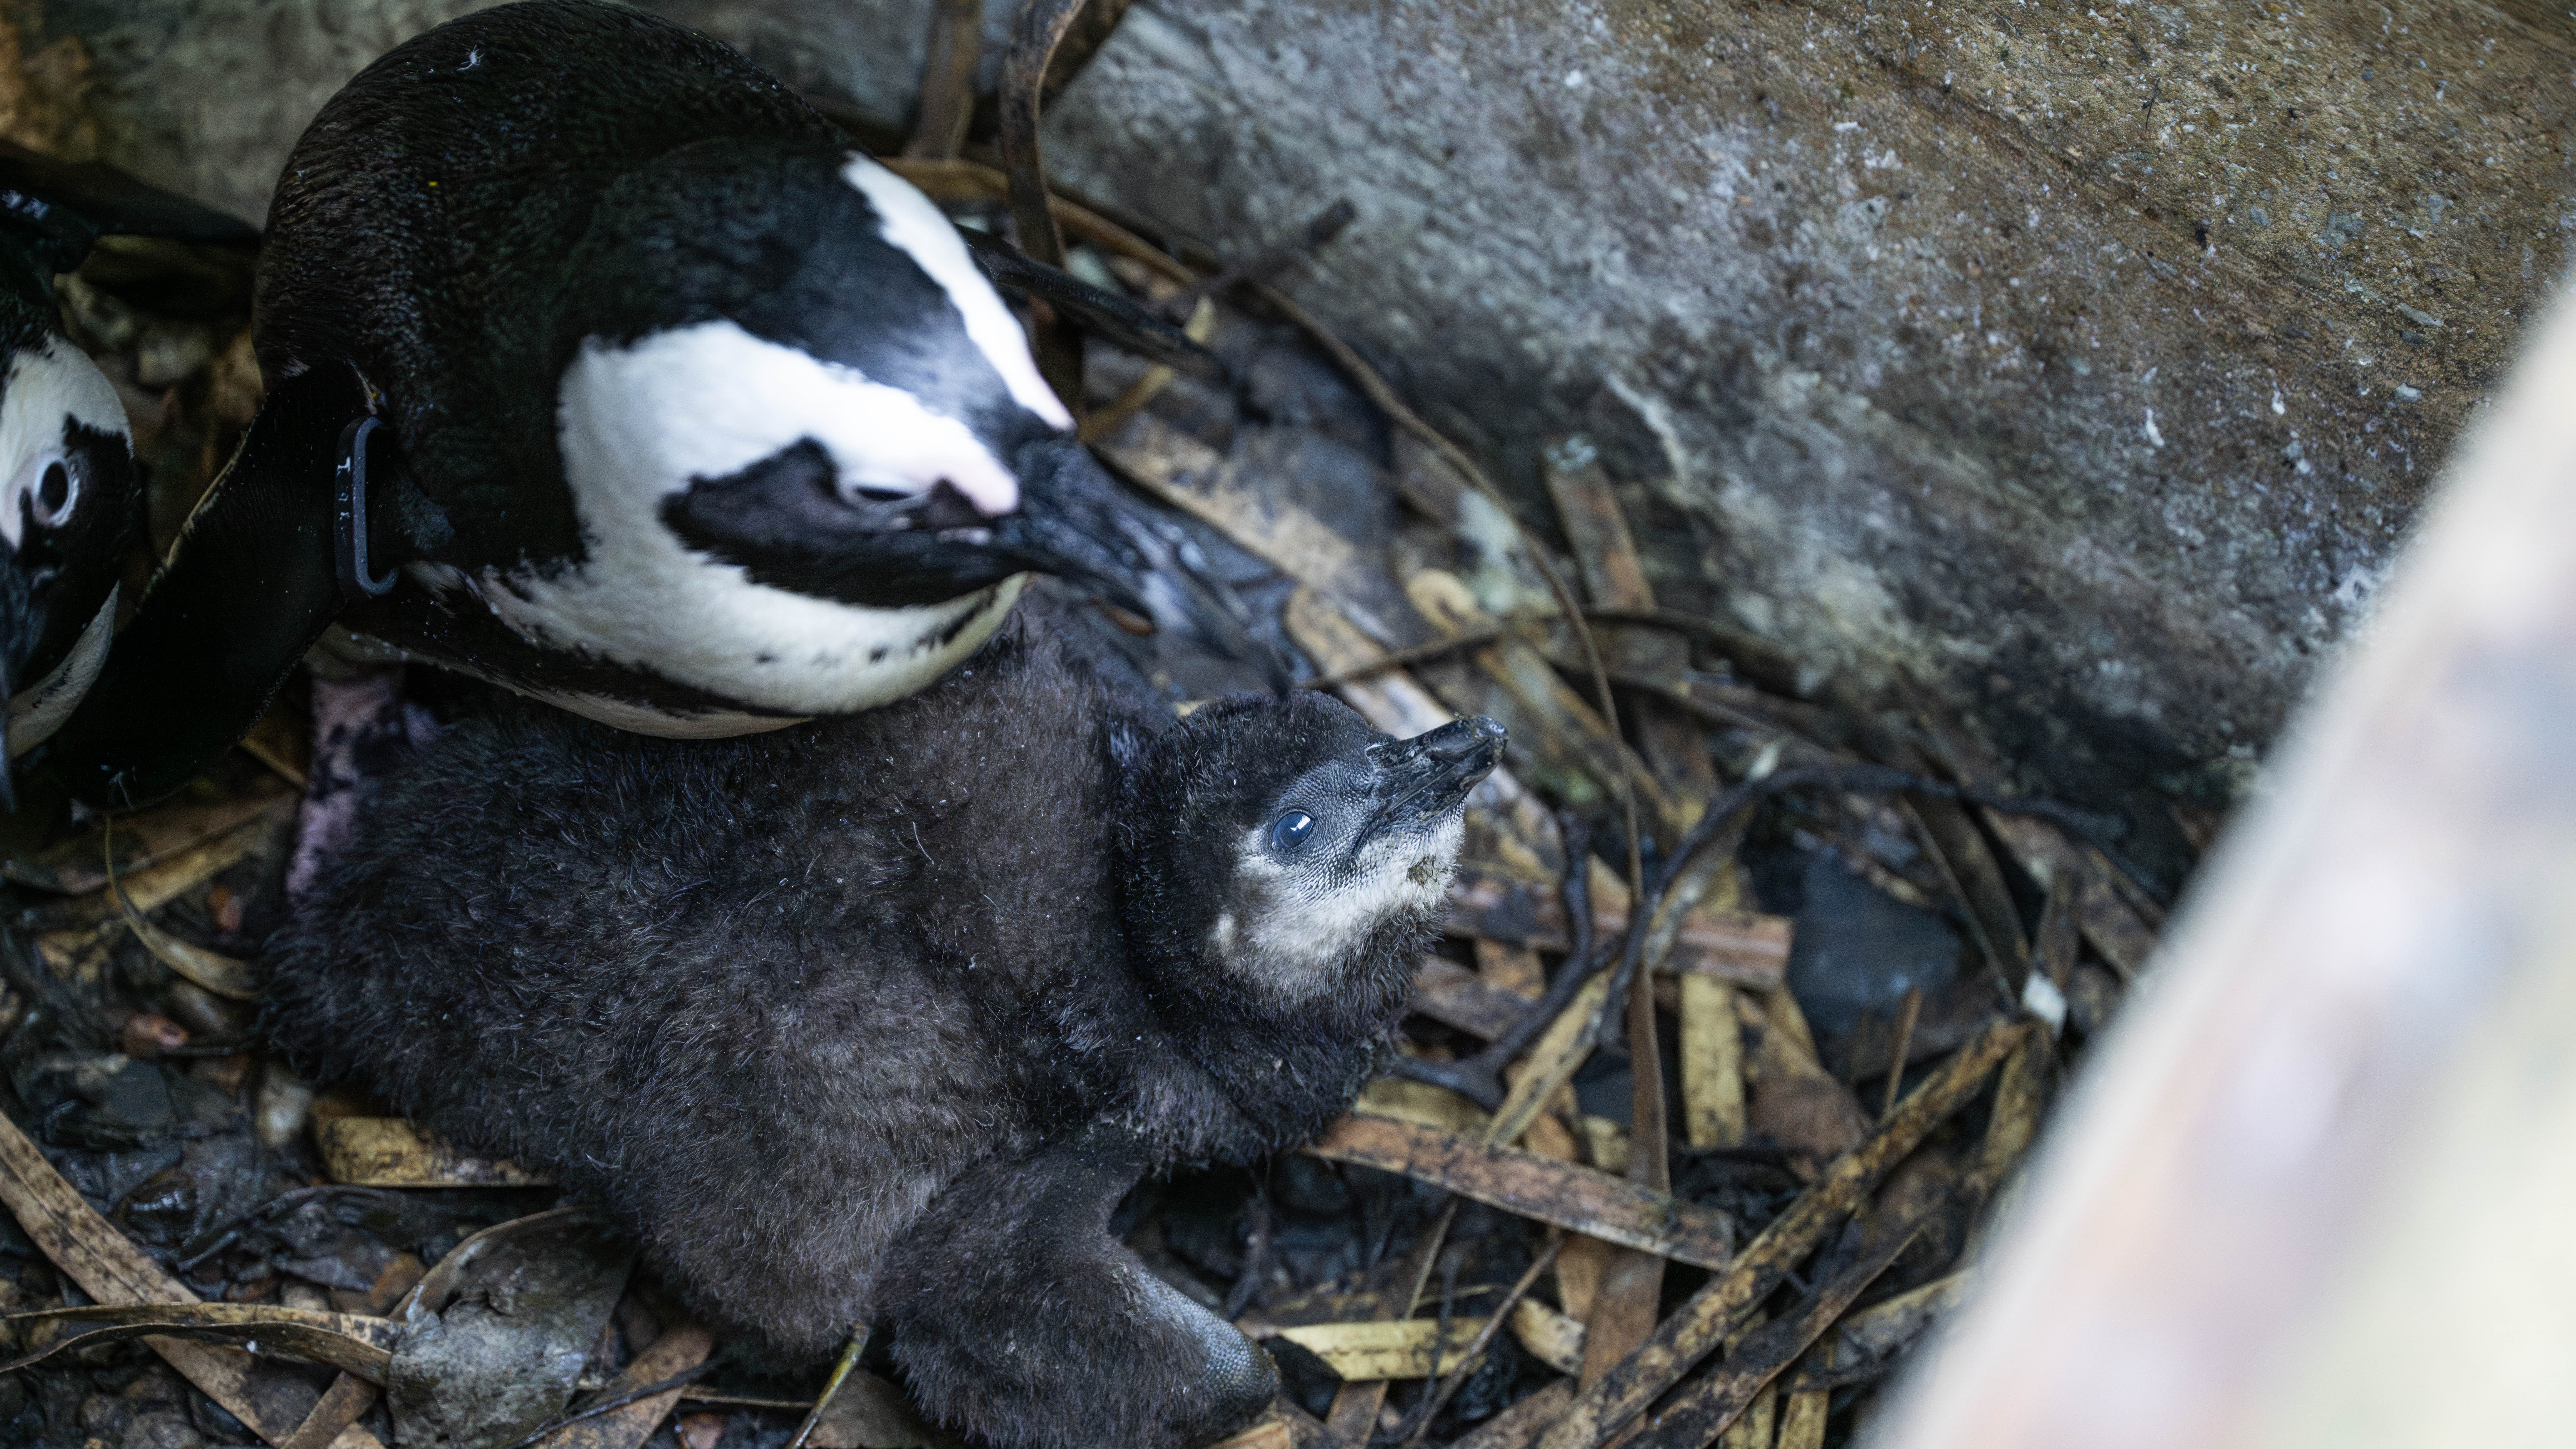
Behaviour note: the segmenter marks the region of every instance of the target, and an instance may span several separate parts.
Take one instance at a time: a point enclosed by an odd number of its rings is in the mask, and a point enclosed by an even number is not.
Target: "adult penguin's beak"
[[[1016,494],[996,516],[950,482],[894,498],[853,497],[841,487],[832,458],[817,445],[802,442],[730,477],[699,480],[663,503],[663,521],[683,543],[745,568],[754,582],[865,606],[902,608],[960,598],[1021,572],[1047,572],[1089,588],[1211,654],[1257,667],[1283,691],[1290,681],[1275,653],[1248,635],[1240,606],[1183,534],[1115,480],[1077,440],[1050,436],[1021,444],[1009,461]]]
[[[1089,587],[1207,653],[1258,668],[1276,691],[1284,692],[1292,683],[1276,652],[1249,635],[1241,606],[1187,535],[1143,506],[1078,441],[1048,438],[1022,446],[1017,459],[1021,493],[1019,509],[996,524],[996,542],[1032,567]]]

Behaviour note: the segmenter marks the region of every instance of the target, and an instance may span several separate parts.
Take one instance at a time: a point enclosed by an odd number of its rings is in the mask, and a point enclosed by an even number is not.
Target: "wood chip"
[[[353,1425],[376,1401],[381,1391],[379,1384],[344,1371],[337,1376],[299,1426],[278,1449],[326,1449]]]
[[[1616,1175],[1625,1175],[1630,1159],[1630,1139],[1626,1128],[1612,1118],[1586,1114],[1579,1118],[1584,1140],[1592,1165],[1603,1171]]]
[[[149,914],[247,857],[268,831],[276,828],[271,815],[264,813],[222,835],[176,852],[152,867],[121,879],[125,891],[135,910]],[[78,900],[41,909],[30,924],[47,930],[96,925],[120,918],[123,912],[113,893],[102,889]]]
[[[1508,1032],[1530,1006],[1529,1000],[1489,985],[1476,971],[1441,957],[1426,958],[1417,972],[1411,1010],[1490,1042]]]
[[[1719,1449],[1771,1449],[1773,1424],[1771,1411],[1776,1385],[1766,1385],[1743,1414],[1727,1427],[1718,1442]],[[1729,1338],[1722,1350],[1730,1364],[1737,1361],[1744,1334]],[[1764,1320],[1758,1313],[1746,1331],[1748,1334],[1760,1326]]]
[[[401,1119],[344,1116],[317,1123],[315,1134],[326,1175],[334,1182],[375,1187],[550,1186],[551,1178],[508,1161],[473,1156]]]
[[[1623,1362],[1652,1332],[1661,1294],[1664,1266],[1663,1258],[1624,1247],[1610,1257],[1601,1274],[1591,1313],[1585,1318],[1585,1351],[1578,1375],[1579,1383],[1588,1387]]]
[[[1566,1248],[1561,1252],[1555,1268],[1559,1305],[1578,1325],[1590,1315],[1596,1302],[1601,1278],[1620,1250],[1617,1245],[1595,1238],[1580,1235],[1570,1237]],[[1571,1373],[1579,1371],[1578,1365],[1565,1371]]]
[[[1568,1376],[1579,1373],[1583,1364],[1585,1325],[1578,1319],[1536,1300],[1526,1298],[1513,1309],[1506,1326],[1524,1349],[1544,1364]]]
[[[175,803],[114,820],[113,829],[117,872],[130,878],[189,849],[219,839],[253,821],[267,819],[281,824],[292,818],[296,798],[280,786],[268,785],[215,805]],[[0,860],[0,878],[55,894],[81,896],[107,888],[103,857],[107,842],[105,830],[89,830],[20,860]]]
[[[2078,917],[2085,939],[2127,980],[2143,971],[2157,944],[2156,929],[2138,915],[2106,878],[2110,871],[2093,863],[2099,858],[2069,839],[2059,827],[2042,820],[1981,807],[1983,819],[2035,880],[2047,887],[2063,872],[2074,875]],[[2011,783],[2000,766],[1961,732],[1945,729],[1927,717],[1923,726],[1951,771],[1964,785],[1998,794],[2011,793]]]
[[[1883,1373],[1890,1358],[1908,1348],[1926,1332],[1939,1317],[1957,1308],[1972,1286],[1974,1274],[1961,1271],[1848,1315],[1835,1326],[1828,1349],[1810,1353],[1785,1385],[1793,1395],[1850,1381],[1856,1373]],[[1838,1369],[1826,1368],[1827,1363],[1843,1366]]]
[[[940,0],[933,6],[932,29],[924,65],[918,117],[902,154],[909,158],[943,160],[954,156],[963,145],[974,112],[973,76],[983,52],[982,6],[975,0]]]
[[[1462,860],[1451,888],[1449,924],[1450,932],[1540,950],[1563,951],[1570,945],[1557,882],[1528,878],[1484,862]],[[1766,991],[1782,986],[1795,926],[1790,918],[1702,907],[1685,913],[1665,970],[1701,974]],[[1605,872],[1595,875],[1595,936],[1605,939],[1625,931],[1627,908],[1624,889],[1602,891]]]
[[[1690,1147],[1703,1149],[1742,1146],[1747,1128],[1741,1028],[1735,999],[1736,988],[1714,977],[1693,973],[1680,979],[1681,1059],[1679,1065],[1683,1091],[1685,1140]]]
[[[1433,1368],[1434,1339],[1441,1339],[1439,1322],[1433,1318],[1330,1323],[1279,1328],[1275,1334],[1308,1350],[1344,1379],[1373,1380],[1415,1379],[1456,1372],[1468,1362],[1468,1348],[1487,1320],[1481,1317],[1452,1316],[1442,1343],[1438,1369]]]
[[[1409,1123],[1480,1140],[1490,1123],[1490,1115],[1470,1099],[1440,1086],[1389,1076],[1372,1080],[1352,1106],[1355,1114]]]
[[[1651,609],[1656,606],[1625,517],[1600,460],[1598,448],[1586,436],[1575,434],[1548,439],[1540,450],[1541,474],[1592,602],[1614,608]]]
[[[1999,1022],[1985,1030],[1929,1076],[1867,1139],[1835,1161],[1818,1184],[1801,1195],[1719,1274],[1662,1322],[1640,1350],[1602,1380],[1579,1393],[1565,1418],[1550,1429],[1543,1449],[1598,1449],[1730,1335],[1741,1330],[1764,1298],[1823,1241],[1825,1234],[1862,1206],[1869,1190],[1943,1120],[1974,1097],[2003,1058],[2023,1040],[2029,1028]]]
[[[1732,1225],[1724,1214],[1602,1172],[1526,1152],[1485,1146],[1466,1138],[1406,1123],[1352,1116],[1334,1123],[1308,1150],[1317,1156],[1405,1174],[1497,1208],[1663,1257],[1713,1269],[1731,1261]]]
[[[1210,1445],[1206,1449],[1294,1449],[1295,1437],[1292,1428],[1285,1420],[1269,1414],[1252,1425]]]
[[[1962,1188],[1975,1200],[1983,1201],[2000,1187],[2036,1139],[2046,1109],[2049,1078],[2053,1064],[2053,1041],[2046,1032],[2034,1031],[2012,1054],[2002,1071],[1995,1103],[1976,1162]]]
[[[1822,1389],[1796,1389],[1785,1398],[1774,1449],[1823,1449],[1825,1431],[1830,1409],[1830,1392]],[[1809,1362],[1829,1365],[1834,1362],[1834,1346],[1830,1343],[1811,1354]]]
[[[1490,988],[1517,996],[1527,1003],[1534,1003],[1545,995],[1546,975],[1537,950],[1526,946],[1478,938],[1474,943],[1477,976]]]
[[[1575,1389],[1570,1380],[1558,1380],[1530,1394],[1453,1444],[1450,1449],[1529,1449],[1544,1429],[1562,1415]]]
[[[1764,1388],[1790,1366],[1914,1240],[1920,1229],[1894,1236],[1890,1242],[1844,1270],[1791,1314],[1750,1331],[1718,1371],[1685,1385],[1633,1442],[1641,1449],[1702,1449],[1747,1410]]]
[[[118,906],[125,924],[147,951],[182,978],[217,996],[244,1001],[258,999],[259,980],[247,963],[179,938],[153,924],[133,901],[120,879],[110,878],[109,893]]]
[[[1422,1233],[1394,1275],[1394,1281],[1379,1294],[1373,1318],[1381,1320],[1407,1319],[1421,1298],[1458,1208],[1457,1199],[1448,1198],[1428,1229]],[[1347,1449],[1364,1449],[1377,1429],[1389,1382],[1383,1379],[1345,1379],[1335,1395],[1324,1421],[1331,1442]]]
[[[1550,440],[1540,448],[1541,471],[1592,602],[1613,608],[1652,612],[1657,606],[1615,490],[1590,439],[1573,435]],[[1695,824],[1706,801],[1718,795],[1720,787],[1697,721],[1665,700],[1639,697],[1623,705],[1623,713],[1633,712],[1645,757],[1667,789],[1682,826]],[[1689,641],[1671,630],[1622,625],[1595,630],[1606,668],[1614,678],[1648,678],[1678,689],[1684,684],[1690,659]]]
[[[1607,1001],[1610,973],[1604,970],[1585,983],[1518,1062],[1505,1070],[1509,1088],[1484,1140],[1502,1146],[1517,1141],[1591,1053],[1600,1015]]]
[[[674,1389],[563,1427],[541,1442],[537,1449],[638,1449],[665,1420],[679,1401],[681,1388]],[[663,1381],[702,1364],[714,1349],[713,1335],[692,1323],[668,1327],[602,1391],[609,1396]]]
[[[816,1422],[805,1449],[966,1449],[958,1436],[923,1420],[900,1385],[866,1371],[853,1371]],[[683,1401],[703,1401],[711,1397],[692,1389],[683,1391]]]

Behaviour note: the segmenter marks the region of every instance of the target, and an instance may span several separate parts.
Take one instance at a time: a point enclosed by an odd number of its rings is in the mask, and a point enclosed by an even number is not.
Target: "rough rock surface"
[[[1653,540],[1670,601],[1714,607],[1865,679],[1899,666],[1951,693],[2060,783],[2220,789],[2270,736],[2322,653],[2354,628],[2457,433],[2507,363],[2526,314],[2561,272],[2575,216],[2576,20],[2541,2],[2371,4],[1977,0],[1763,4],[1144,0],[1051,116],[1050,159],[1061,178],[1236,252],[1266,245],[1339,196],[1356,202],[1361,222],[1289,287],[1372,352],[1544,513],[1535,479],[1538,440],[1579,426],[1692,522]],[[6,0],[23,38],[25,95],[0,97],[11,119],[253,216],[302,118],[356,65],[464,0]],[[803,7],[770,0],[674,0],[657,7],[743,46],[796,82],[893,122],[905,114],[928,8],[922,0]]]

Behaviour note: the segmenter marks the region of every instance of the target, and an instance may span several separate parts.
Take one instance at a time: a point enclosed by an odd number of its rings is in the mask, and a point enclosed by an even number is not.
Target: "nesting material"
[[[1614,1443],[1812,1449],[1845,1436],[1916,1342],[1974,1289],[1966,1257],[2044,1126],[2054,1090],[2149,965],[2172,884],[2125,857],[2113,822],[2023,794],[2009,759],[1911,697],[1867,697],[1734,625],[1648,450],[1569,434],[1505,475],[1295,303],[1299,257],[1332,233],[1195,242],[1057,192],[968,142],[973,62],[935,46],[926,128],[889,164],[967,223],[1008,237],[1047,217],[1071,271],[1111,279],[1224,362],[1215,379],[1052,332],[1039,351],[1104,463],[1169,516],[1298,674],[1396,736],[1482,713],[1511,726],[1512,753],[1471,799],[1445,936],[1415,967],[1403,1029],[1348,1115],[1265,1161],[1157,1177],[1120,1203],[1111,1226],[1161,1284],[1272,1350],[1282,1392],[1226,1449],[1382,1442],[1589,1449]],[[821,1372],[759,1375],[576,1212],[538,1175],[293,1077],[250,1026],[264,940],[281,918],[293,805],[314,765],[301,682],[238,750],[172,802],[101,830],[34,807],[8,822],[0,863],[22,931],[0,944],[0,1055],[25,1113],[0,1130],[0,1196],[45,1260],[0,1260],[14,1356],[44,1355],[0,1381],[0,1422],[75,1423],[87,1398],[67,1364],[106,1365],[139,1386],[92,1415],[121,1427],[157,1406],[283,1449],[370,1449],[410,1423],[467,1422],[474,1407],[538,1405],[508,1437],[552,1449],[785,1444],[822,1402],[806,1443],[840,1449],[949,1444],[874,1338],[827,1403]],[[133,399],[166,388],[149,422],[154,518],[176,526],[246,421],[235,338],[176,348],[139,325],[76,334]],[[1067,597],[1066,634],[1155,708],[1178,709],[1245,683]],[[1824,952],[1799,881],[1819,861],[1897,909],[1916,936]],[[1928,939],[1948,951],[1941,976],[1896,980],[1893,962]],[[241,328],[247,279],[197,313]],[[680,1183],[697,1164],[669,1155],[623,1169]],[[529,1327],[491,1310],[524,1269]],[[1011,1285],[1032,1319],[1060,1312],[1035,1280]],[[432,709],[457,709],[456,684],[427,683]]]

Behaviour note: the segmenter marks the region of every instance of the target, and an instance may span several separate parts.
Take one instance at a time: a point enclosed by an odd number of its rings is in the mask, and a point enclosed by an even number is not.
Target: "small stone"
[[[119,1435],[130,1420],[134,1406],[118,1398],[103,1394],[92,1394],[81,1402],[77,1417],[81,1428],[90,1435],[111,1438]]]
[[[126,1053],[137,1058],[152,1059],[185,1045],[191,1036],[187,1028],[166,1016],[137,1012],[127,1017],[119,1028],[120,1045]]]
[[[157,1410],[136,1416],[126,1430],[121,1442],[121,1449],[202,1449],[203,1441],[184,1414],[175,1410]]]
[[[314,1090],[280,1065],[270,1063],[264,1075],[257,1094],[254,1118],[255,1131],[262,1145],[273,1151],[285,1149],[297,1139],[307,1123],[315,1095]]]

